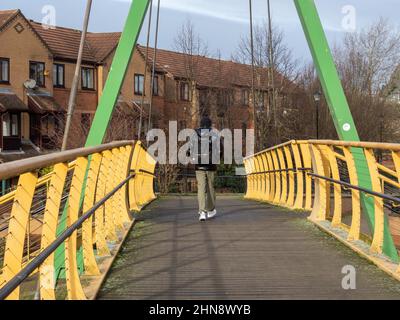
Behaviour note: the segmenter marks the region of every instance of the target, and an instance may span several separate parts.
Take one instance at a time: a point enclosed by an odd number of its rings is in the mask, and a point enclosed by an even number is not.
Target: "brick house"
[[[26,18],[20,10],[0,11],[0,94],[0,114],[2,118],[2,125],[0,129],[0,147],[2,151],[19,150],[26,144],[33,145],[41,150],[58,148],[60,144],[72,79],[74,74],[81,33],[79,30],[61,27],[49,28]],[[251,67],[243,64],[198,56],[191,56],[166,50],[159,50],[157,55],[156,74],[153,91],[153,99],[152,122],[154,127],[166,128],[170,120],[177,120],[180,127],[196,127],[201,114],[209,114],[218,128],[232,128],[240,129],[253,127],[251,89]],[[76,147],[82,145],[94,114],[106,80],[121,33],[89,33],[84,50],[81,74],[72,130],[74,134],[68,147]],[[153,49],[150,48],[148,65],[145,66],[146,49],[138,44],[134,52],[118,102],[117,111],[123,115],[118,118],[127,123],[125,132],[110,136],[109,139],[135,139],[137,135],[138,118],[141,107],[145,116],[149,114],[150,88]],[[256,80],[258,103],[265,108],[269,107],[270,91],[265,70],[261,70]],[[24,83],[29,79],[35,80],[37,87],[33,89],[27,89]],[[140,105],[144,88],[146,92],[143,106]],[[121,128],[121,122],[116,121],[116,127]],[[147,83],[143,84],[145,71]]]
[[[5,45],[0,46],[0,63],[1,67],[0,88],[0,110],[2,118],[2,132],[0,142],[0,148],[4,151],[20,149],[24,141],[28,141],[43,149],[58,147],[50,142],[63,125],[71,83],[75,69],[76,61],[80,38],[80,32],[76,30],[63,28],[49,29],[36,22],[27,20],[19,10],[0,11],[0,42]],[[101,62],[107,53],[103,49],[98,37],[117,43],[119,35],[111,34],[99,34],[95,36],[88,35],[89,43],[85,47],[83,58],[81,81],[78,93],[76,107],[76,119],[80,118],[82,123],[89,122],[96,109],[99,94],[98,75]],[[24,84],[29,78],[36,81],[36,88],[27,88]]]

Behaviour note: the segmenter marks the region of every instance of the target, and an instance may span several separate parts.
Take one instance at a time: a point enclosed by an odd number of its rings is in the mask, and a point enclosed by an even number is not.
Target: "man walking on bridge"
[[[212,121],[208,116],[204,116],[200,122],[200,128],[196,129],[190,141],[190,151],[192,159],[195,163],[196,177],[198,185],[199,220],[202,221],[212,218],[217,214],[216,207],[216,196],[214,186],[215,174],[217,170],[217,165],[220,161],[221,148],[219,132],[212,128]]]

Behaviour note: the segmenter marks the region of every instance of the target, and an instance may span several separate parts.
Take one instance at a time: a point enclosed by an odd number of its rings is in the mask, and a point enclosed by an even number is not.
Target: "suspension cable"
[[[275,130],[275,144],[279,144],[278,137],[278,129],[279,131],[278,117],[276,105],[275,92],[275,75],[274,77],[275,69],[274,49],[273,46],[273,34],[272,26],[271,11],[270,0],[267,0],[267,5],[268,13],[267,11],[268,19],[268,51],[270,63],[269,68],[269,76],[270,86],[272,89],[272,110]]]
[[[156,62],[157,58],[158,40],[159,27],[160,13],[160,0],[158,0],[157,13],[156,25],[155,38],[155,42],[153,58],[152,73],[151,81],[150,86],[150,100],[148,124],[148,130],[151,130],[152,124],[152,113],[153,95],[153,91],[155,75]]]
[[[79,82],[81,71],[81,67],[84,51],[85,43],[89,22],[92,6],[92,0],[87,0],[87,2],[84,19],[83,27],[81,35],[80,43],[78,51],[77,61],[74,74],[70,93],[68,102],[67,117],[64,132],[62,144],[61,151],[66,151],[68,144],[68,138],[71,126],[75,108]]]
[[[257,126],[256,111],[255,90],[255,64],[254,49],[254,45],[253,24],[253,17],[252,0],[249,0],[249,4],[250,24],[250,36],[251,56],[252,76],[252,80],[251,85],[252,87],[251,92],[252,90],[253,110],[253,119],[254,125],[255,139],[255,143],[257,143]],[[255,145],[255,146],[257,150],[257,146]]]
[[[148,59],[149,53],[150,35],[151,31],[152,13],[153,0],[150,0],[150,8],[148,21],[147,36],[146,49],[145,58],[144,75],[143,90],[141,99],[140,110],[140,116],[138,132],[138,139],[140,142],[141,138],[142,130],[143,115],[143,111],[145,95],[146,87],[147,73]]]

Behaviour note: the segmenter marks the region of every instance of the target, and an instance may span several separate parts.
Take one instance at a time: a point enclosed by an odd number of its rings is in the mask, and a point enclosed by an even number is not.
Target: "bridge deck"
[[[140,215],[138,220],[99,294],[98,299],[400,299],[400,284],[340,243],[327,235],[306,220],[306,213],[290,212],[264,204],[242,200],[236,196],[223,196],[218,199],[219,216],[204,223],[197,222],[195,197],[166,197],[154,203]],[[357,290],[342,290],[341,284],[343,276],[341,272],[344,265],[354,265],[357,271]]]

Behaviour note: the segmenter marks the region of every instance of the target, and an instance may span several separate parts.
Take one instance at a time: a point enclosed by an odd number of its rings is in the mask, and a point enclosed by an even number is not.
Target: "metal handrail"
[[[98,202],[89,210],[85,213],[69,227],[55,240],[47,247],[40,253],[8,282],[0,289],[0,300],[4,300],[6,298],[32,273],[53,253],[54,253],[59,246],[67,239],[89,218],[117,192],[124,186],[133,178],[135,177],[135,173],[131,174],[118,185],[114,189]]]
[[[400,205],[400,198],[395,197],[381,193],[377,192],[361,187],[345,182],[316,174],[312,173],[306,173],[309,175],[315,178],[324,180],[328,181],[332,183],[338,184],[345,187],[350,189],[354,189],[371,195],[374,196],[382,198],[382,199],[390,201],[394,203],[399,203]]]
[[[110,143],[92,147],[81,148],[34,157],[1,164],[0,165],[0,180],[2,180],[18,176],[24,173],[30,172],[38,169],[54,165],[58,163],[66,163],[74,160],[79,157],[85,157],[95,153],[99,153],[111,149],[121,147],[128,145],[134,145],[134,141],[126,140],[127,141],[112,142]]]
[[[345,141],[325,140],[309,140],[308,143],[316,145],[328,145],[332,146],[351,147],[356,147],[372,149],[390,150],[395,151],[400,151],[400,144],[390,143],[367,142],[351,141]]]
[[[256,172],[245,175],[246,176],[256,175],[265,174],[277,173],[284,172],[292,172],[296,173],[299,171],[310,171],[313,169],[311,168],[288,168],[286,169],[281,169],[265,171],[260,172]]]

